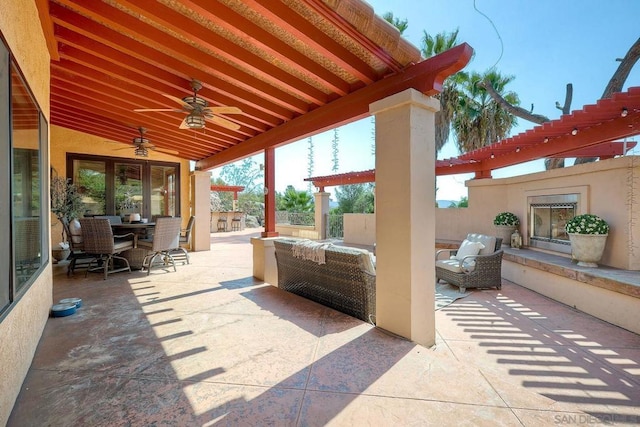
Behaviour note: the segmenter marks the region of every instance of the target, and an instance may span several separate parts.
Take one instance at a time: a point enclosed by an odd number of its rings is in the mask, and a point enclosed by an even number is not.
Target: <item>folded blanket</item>
[[[292,245],[292,252],[294,257],[315,262],[319,264],[325,264],[325,249],[333,245],[330,243],[321,243],[310,240],[302,240]]]

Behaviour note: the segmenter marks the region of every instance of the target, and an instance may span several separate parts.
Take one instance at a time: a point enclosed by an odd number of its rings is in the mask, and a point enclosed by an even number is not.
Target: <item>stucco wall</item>
[[[353,214],[349,213],[344,215],[343,230],[343,239],[344,243],[348,244],[373,245],[376,241],[376,221],[375,214]]]
[[[5,425],[31,362],[49,314],[49,309],[52,302],[52,272],[49,264],[45,270],[19,300],[13,306],[0,323],[0,382],[1,386],[0,401],[0,425]],[[42,111],[49,119],[49,87],[50,83],[49,56],[34,2],[22,0],[3,0],[0,9],[0,30]],[[2,272],[5,277],[9,272]]]
[[[66,153],[75,153],[119,157],[126,159],[133,159],[133,150],[119,150],[126,145],[121,143],[111,142],[103,138],[56,126],[51,126],[50,140],[51,144],[51,165],[61,177],[66,175]],[[180,205],[183,227],[186,227],[190,214],[190,179],[189,162],[170,155],[150,150],[148,160],[175,162],[181,163],[181,182]],[[54,246],[61,240],[61,226],[52,214],[52,231],[51,240]],[[132,128],[131,139],[136,136],[136,130]]]
[[[613,267],[631,270],[640,270],[640,210],[637,200],[640,195],[640,156],[628,156],[598,162],[510,178],[473,180],[465,182],[469,189],[469,207],[457,209],[436,209],[437,239],[448,240],[462,240],[470,231],[491,234],[495,233],[492,223],[495,214],[504,211],[510,211],[517,215],[521,222],[520,230],[525,237],[527,233],[527,197],[534,195],[577,193],[582,195],[578,213],[593,213],[607,220],[611,227],[604,255],[601,263]]]

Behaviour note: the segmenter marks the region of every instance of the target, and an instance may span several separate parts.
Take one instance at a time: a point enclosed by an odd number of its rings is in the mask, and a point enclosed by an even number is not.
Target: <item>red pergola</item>
[[[436,161],[436,176],[466,173],[475,173],[475,178],[490,178],[492,170],[547,157],[597,157],[605,159],[624,154],[637,145],[635,141],[619,140],[640,134],[640,87],[632,87],[626,92],[616,93],[610,98],[601,100],[594,104],[533,128],[517,135],[454,158]],[[375,182],[375,169],[326,176],[306,178],[305,181],[310,182],[321,191],[326,187],[371,182]]]
[[[211,185],[210,189],[211,191],[220,192],[233,192],[233,198],[234,210],[235,210],[237,202],[238,197],[238,193],[244,191],[245,187],[243,186],[221,185]]]

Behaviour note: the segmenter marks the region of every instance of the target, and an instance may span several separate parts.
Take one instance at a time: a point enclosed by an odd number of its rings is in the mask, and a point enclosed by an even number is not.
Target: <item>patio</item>
[[[115,274],[107,280],[79,273],[68,279],[64,266],[54,266],[54,301],[68,297],[82,297],[83,305],[74,316],[50,319],[7,425],[327,425],[542,425],[604,423],[636,424],[640,422],[640,336],[601,321],[510,282],[504,282],[502,290],[477,291],[436,313],[437,345],[429,349],[394,336],[372,326],[253,279],[249,238],[259,235],[255,230],[211,235],[211,251],[191,253],[191,265],[178,266],[178,272]]]

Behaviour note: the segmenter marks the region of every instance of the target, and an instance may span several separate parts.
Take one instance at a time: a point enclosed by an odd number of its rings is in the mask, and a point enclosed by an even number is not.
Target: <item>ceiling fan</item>
[[[148,157],[148,151],[151,150],[175,155],[179,153],[178,151],[174,150],[157,147],[148,140],[150,139],[143,137],[147,130],[143,127],[139,127],[138,129],[140,136],[132,139],[132,145],[120,148],[117,150],[129,149],[134,148],[134,154],[139,157]]]
[[[221,116],[221,114],[240,114],[243,112],[237,107],[228,106],[214,107],[209,107],[207,101],[203,98],[197,96],[197,92],[203,87],[200,81],[193,79],[190,84],[194,95],[185,97],[181,99],[171,95],[163,94],[166,97],[178,103],[182,108],[141,109],[135,109],[136,112],[159,112],[157,111],[186,113],[187,115],[180,124],[179,129],[201,129],[205,127],[205,121],[207,120],[229,129],[236,130],[240,128],[239,125]]]

